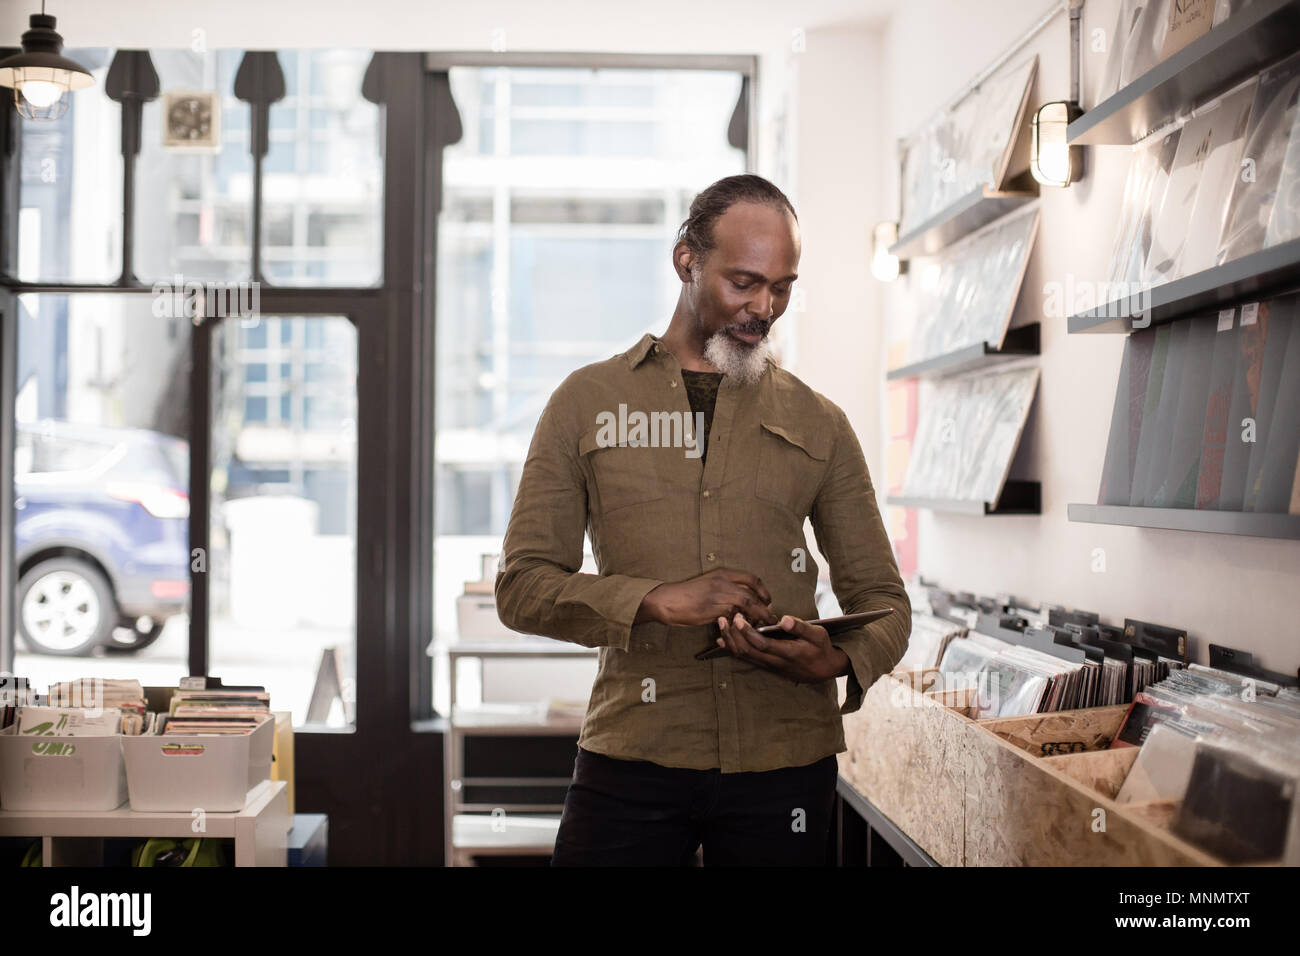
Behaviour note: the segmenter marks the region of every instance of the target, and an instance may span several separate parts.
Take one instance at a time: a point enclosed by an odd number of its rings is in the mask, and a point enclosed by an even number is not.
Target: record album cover
[[[1289,145],[1290,133],[1295,124],[1297,99],[1300,94],[1300,52],[1260,74],[1248,123],[1241,165],[1235,178],[1216,260],[1220,264],[1258,251],[1263,248]]]
[[[1229,196],[1240,167],[1245,141],[1247,124],[1258,80],[1253,78],[1244,85],[1220,99],[1206,114],[1211,126],[1209,151],[1201,167],[1195,198],[1182,242],[1181,253],[1175,258],[1168,279],[1189,275],[1213,267],[1227,212]]]
[[[1164,198],[1182,130],[1174,131],[1151,139],[1135,149],[1125,189],[1120,216],[1120,225],[1115,242],[1109,279],[1111,285],[1120,284],[1126,293],[1128,287],[1140,282],[1150,248],[1153,220]]]
[[[1200,464],[1194,506],[1198,509],[1213,510],[1218,509],[1228,432],[1228,419],[1241,336],[1247,330],[1236,322],[1238,309],[1222,310],[1216,330],[1205,414],[1205,425],[1201,440]]]
[[[1161,49],[1161,60],[1168,58],[1210,30],[1215,12],[1215,0],[1174,0],[1169,5],[1169,18],[1163,43]]]
[[[1184,320],[1188,327],[1187,353],[1185,358],[1174,421],[1169,461],[1163,481],[1156,492],[1154,503],[1156,507],[1193,508],[1200,469],[1200,459],[1209,387],[1210,371],[1214,352],[1218,314]]]
[[[1239,323],[1238,346],[1227,425],[1223,470],[1218,510],[1245,511],[1246,485],[1252,451],[1256,446],[1260,395],[1268,350],[1284,351],[1288,328],[1285,322],[1272,323],[1272,301],[1242,305]]]
[[[1264,454],[1254,486],[1247,489],[1247,504],[1253,511],[1264,513],[1284,514],[1289,512],[1296,473],[1297,456],[1300,451],[1300,335],[1295,334],[1297,296],[1274,300],[1274,315],[1283,310],[1291,330],[1278,379],[1277,393],[1273,401],[1267,432],[1267,444],[1260,449]]]
[[[1135,487],[1135,496],[1140,494],[1142,499],[1133,501],[1135,505],[1154,506],[1165,479],[1170,458],[1174,430],[1183,380],[1183,371],[1188,355],[1190,322],[1172,323],[1163,378],[1153,427],[1149,466],[1140,486]]]
[[[1270,303],[1270,329],[1265,351],[1255,415],[1255,441],[1251,446],[1245,485],[1243,511],[1258,511],[1257,504],[1262,485],[1262,473],[1270,457],[1274,440],[1281,444],[1289,439],[1283,430],[1274,431],[1275,423],[1287,421],[1285,408],[1279,408],[1279,399],[1290,392],[1293,387],[1288,378],[1284,383],[1284,376],[1296,375],[1292,354],[1292,338],[1300,340],[1296,334],[1294,317],[1296,301],[1294,297],[1273,299]]]
[[[1156,424],[1161,396],[1163,389],[1170,342],[1173,330],[1173,325],[1163,325],[1151,330],[1154,336],[1152,357],[1147,387],[1143,399],[1141,423],[1134,466],[1130,505],[1139,506],[1145,502],[1144,490],[1149,479],[1156,438]]]

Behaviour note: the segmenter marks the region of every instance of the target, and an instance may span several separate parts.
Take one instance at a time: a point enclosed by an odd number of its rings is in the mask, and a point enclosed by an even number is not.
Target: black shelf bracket
[[[889,496],[886,500],[887,504],[900,507],[910,507],[941,512],[981,516],[1004,515],[1041,515],[1041,485],[1038,481],[1007,480],[997,502],[993,504],[979,501],[921,498],[902,496]]]

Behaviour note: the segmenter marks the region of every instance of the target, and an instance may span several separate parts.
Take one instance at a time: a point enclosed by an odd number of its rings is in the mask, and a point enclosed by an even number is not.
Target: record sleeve
[[[1169,461],[1164,479],[1154,498],[1155,507],[1190,508],[1194,506],[1200,467],[1200,456],[1204,432],[1211,366],[1214,354],[1218,315],[1208,315],[1187,320],[1188,330],[1187,352],[1174,422]]]
[[[1247,441],[1247,437],[1255,438],[1256,426],[1247,427],[1246,419],[1258,422],[1259,399],[1267,350],[1271,348],[1284,352],[1287,329],[1285,322],[1275,324],[1271,320],[1272,302],[1266,301],[1261,303],[1242,305],[1239,323],[1238,346],[1227,425],[1225,451],[1218,510],[1243,511],[1244,507],[1249,463],[1255,444]]]
[[[1292,327],[1279,376],[1277,392],[1272,407],[1266,445],[1261,446],[1263,458],[1254,489],[1248,488],[1247,501],[1252,510],[1262,513],[1285,514],[1289,512],[1293,487],[1295,483],[1297,457],[1300,452],[1300,335],[1295,334],[1298,298],[1290,296],[1283,300],[1274,300],[1275,316],[1279,306],[1285,311],[1287,324]]]
[[[1169,278],[1185,276],[1213,267],[1227,212],[1229,195],[1240,168],[1250,110],[1255,94],[1257,78],[1252,79],[1222,98],[1206,114],[1211,126],[1209,152],[1202,165],[1195,197],[1180,254],[1174,261]]]
[[[1135,488],[1135,494],[1141,494],[1141,500],[1133,503],[1145,506],[1153,506],[1165,479],[1169,462],[1180,394],[1183,383],[1183,369],[1187,358],[1190,327],[1187,322],[1177,322],[1172,325],[1160,395],[1153,428],[1149,469],[1140,487]]]
[[[1169,20],[1168,11],[1171,0],[1150,0],[1139,5],[1140,9],[1125,40],[1123,57],[1119,79],[1119,87],[1123,88],[1143,75],[1160,61]]]
[[[1181,128],[1150,139],[1135,150],[1125,189],[1120,218],[1120,225],[1115,242],[1109,279],[1111,284],[1122,286],[1117,292],[1112,291],[1112,299],[1128,294],[1131,287],[1140,282],[1151,244],[1152,223],[1165,195],[1181,135]]]
[[[1175,834],[1209,851],[1229,863],[1247,863],[1280,860],[1284,853],[1296,795],[1296,779],[1248,753],[1239,753],[1227,746],[1202,742],[1198,745],[1184,800],[1180,803],[1171,827]]]
[[[1166,29],[1166,33],[1161,49],[1161,60],[1166,59],[1209,31],[1212,25],[1215,9],[1215,0],[1175,0],[1169,4],[1169,19]]]
[[[1213,511],[1219,507],[1229,423],[1228,419],[1241,336],[1247,328],[1236,323],[1237,309],[1227,309],[1220,313],[1220,320],[1216,328],[1205,415],[1205,426],[1201,441],[1201,453],[1194,508]]]
[[[1195,738],[1171,723],[1153,725],[1142,745],[1138,755],[1116,797],[1116,803],[1125,803],[1158,800],[1181,800],[1185,795],[1196,753]]]
[[[1038,367],[1022,367],[991,374],[979,372],[936,381],[925,397],[903,483],[903,496],[951,500],[997,502],[1034,396],[1039,374]]]
[[[1022,128],[1037,65],[1036,55],[1004,74],[986,81],[978,92],[978,114],[969,143],[969,162],[972,188],[985,184],[996,187],[1003,185],[1017,138]]]
[[[1139,506],[1144,503],[1144,489],[1151,473],[1151,465],[1156,439],[1156,422],[1163,388],[1173,325],[1162,325],[1146,334],[1153,334],[1153,351],[1147,387],[1144,394],[1141,412],[1141,423],[1134,466],[1130,505]]]
[[[1261,485],[1261,475],[1269,456],[1274,437],[1273,424],[1277,422],[1278,398],[1283,392],[1283,375],[1290,374],[1294,366],[1289,360],[1292,339],[1297,338],[1294,317],[1296,300],[1292,297],[1274,299],[1270,303],[1270,329],[1265,351],[1255,416],[1255,441],[1250,447],[1250,455],[1245,484],[1243,510],[1255,512]],[[1286,442],[1286,436],[1279,431],[1277,438],[1279,442]]]
[[[1300,237],[1300,105],[1292,109],[1290,130],[1264,242],[1267,247]]]
[[[939,280],[933,292],[918,295],[917,320],[908,342],[908,362],[916,362],[982,342],[1000,347],[1017,300],[1038,228],[1039,214],[1037,203],[998,219],[945,250],[935,260]]]
[[[1214,131],[1214,118],[1218,109],[1194,116],[1183,126],[1173,167],[1159,212],[1154,216],[1151,244],[1142,274],[1143,284],[1159,284],[1177,277],[1175,269],[1188,235],[1188,226],[1201,180],[1202,168],[1210,152]]]
[[[1259,251],[1264,245],[1288,147],[1300,90],[1300,52],[1260,74],[1246,132],[1242,164],[1236,175],[1216,259],[1219,264]]]

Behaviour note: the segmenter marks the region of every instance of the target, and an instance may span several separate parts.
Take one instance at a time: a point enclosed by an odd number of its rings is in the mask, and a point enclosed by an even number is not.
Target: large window
[[[438,278],[435,609],[436,647],[455,640],[458,630],[456,597],[482,573],[481,555],[499,552],[524,456],[540,411],[556,386],[570,371],[630,347],[642,333],[666,329],[680,286],[669,260],[675,236],[695,193],[720,177],[745,171],[745,153],[728,145],[727,128],[741,91],[741,75],[722,71],[465,67],[450,70],[451,86],[465,132],[461,142],[445,151],[443,208],[439,225]],[[435,708],[445,713],[447,694],[444,667],[435,667]],[[471,704],[478,688],[469,667],[457,698]],[[556,688],[559,696],[586,695],[587,686]]]
[[[36,294],[19,296],[15,455],[16,669],[42,691],[53,682],[95,675],[171,685],[187,670],[190,573],[188,537],[188,422],[190,343],[188,320],[154,316],[150,296],[127,294]]]

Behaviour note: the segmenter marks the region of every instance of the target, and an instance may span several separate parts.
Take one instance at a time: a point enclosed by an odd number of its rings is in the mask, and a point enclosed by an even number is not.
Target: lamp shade
[[[59,118],[67,109],[67,92],[91,87],[95,81],[89,72],[77,62],[61,55],[63,41],[55,30],[56,18],[45,14],[33,14],[30,18],[31,28],[22,36],[22,52],[0,61],[0,86],[13,87],[16,107],[20,115],[28,119],[49,121]]]

